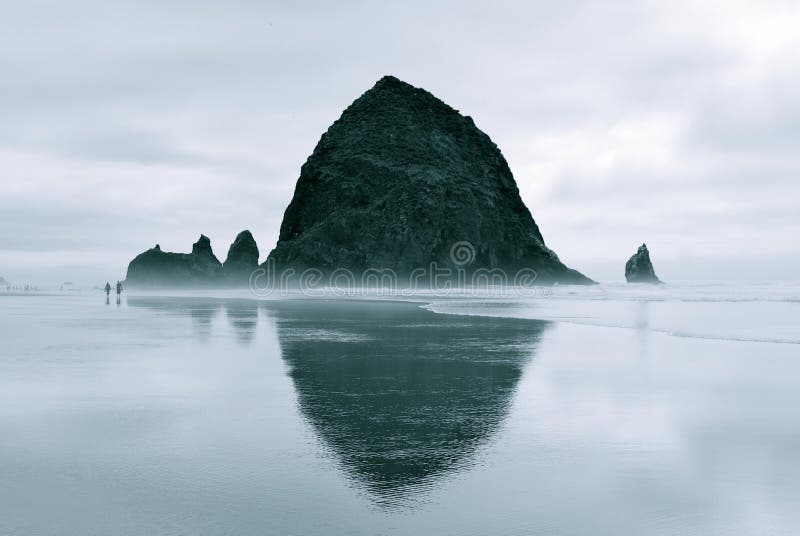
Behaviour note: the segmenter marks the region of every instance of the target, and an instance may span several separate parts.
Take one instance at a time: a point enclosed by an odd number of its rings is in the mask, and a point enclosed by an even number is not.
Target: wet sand
[[[650,331],[527,319],[436,314],[413,303],[366,301],[255,301],[239,299],[127,296],[119,307],[95,295],[3,298],[0,319],[3,347],[0,370],[0,533],[17,534],[590,534],[793,534],[798,528],[800,424],[796,418],[798,361],[793,345],[683,338]]]

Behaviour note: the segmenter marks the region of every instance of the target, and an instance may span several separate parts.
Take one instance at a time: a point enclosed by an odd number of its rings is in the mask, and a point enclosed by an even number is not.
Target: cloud
[[[93,160],[127,161],[141,163],[184,162],[191,163],[202,162],[202,155],[192,155],[172,146],[169,142],[163,139],[157,134],[133,131],[117,130],[118,131],[94,132],[68,138],[60,143],[67,155]]]
[[[273,245],[300,168],[321,135],[348,104],[386,73],[426,88],[476,121],[500,146],[549,245],[578,269],[595,261],[624,263],[632,248],[646,240],[659,257],[674,262],[679,276],[682,255],[709,259],[760,256],[797,264],[797,219],[790,202],[800,196],[798,140],[800,72],[798,57],[800,8],[792,2],[539,2],[368,3],[170,2],[144,1],[122,5],[88,0],[67,3],[35,1],[8,5],[0,22],[0,163],[0,261],[41,271],[54,256],[78,265],[89,256],[120,272],[134,254],[158,242],[169,249],[186,250],[201,231],[211,237],[220,253],[240,229],[252,228],[264,253]]]

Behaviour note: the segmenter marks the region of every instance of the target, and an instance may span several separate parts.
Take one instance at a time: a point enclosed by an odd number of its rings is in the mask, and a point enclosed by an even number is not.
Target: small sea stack
[[[225,282],[234,286],[246,286],[253,271],[258,268],[259,249],[254,238],[248,229],[239,233],[233,243],[230,247],[225,261],[222,266],[222,276]]]
[[[192,252],[187,254],[162,251],[158,243],[154,247],[138,255],[129,263],[126,279],[126,287],[174,287],[203,286],[217,283],[223,266],[214,254],[208,237],[201,235],[197,242],[193,244]]]
[[[642,283],[659,284],[663,283],[656,275],[650,258],[649,251],[646,244],[642,244],[637,251],[627,262],[625,268],[625,275],[627,283]]]

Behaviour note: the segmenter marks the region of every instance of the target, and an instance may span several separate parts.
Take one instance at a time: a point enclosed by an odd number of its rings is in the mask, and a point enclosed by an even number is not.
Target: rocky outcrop
[[[277,245],[267,259],[278,270],[315,268],[326,274],[342,268],[357,274],[373,269],[391,269],[401,277],[408,276],[416,269],[428,270],[433,262],[440,268],[460,269],[472,273],[480,269],[501,269],[511,275],[522,269],[535,270],[538,283],[592,283],[590,279],[564,265],[548,246],[522,199],[508,165],[498,147],[471,120],[429,93],[387,75],[354,102],[322,137],[301,170],[294,196],[285,213]]]
[[[256,242],[249,230],[245,230],[238,235],[229,249],[227,257],[222,266],[222,276],[225,281],[236,286],[246,286],[249,280],[251,273],[258,268],[259,249]]]
[[[662,283],[656,275],[652,264],[646,244],[642,244],[637,251],[627,262],[625,268],[625,276],[628,283],[649,283],[658,284]]]
[[[158,244],[153,248],[142,253],[136,257],[129,263],[125,284],[129,287],[180,287],[213,285],[219,282],[222,266],[214,254],[208,237],[203,234],[193,246],[190,254],[166,252],[162,251]]]

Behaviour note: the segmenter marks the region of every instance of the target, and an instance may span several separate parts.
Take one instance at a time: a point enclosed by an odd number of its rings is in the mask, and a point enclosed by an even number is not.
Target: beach
[[[237,534],[795,534],[800,528],[800,469],[795,462],[800,435],[797,415],[800,334],[792,321],[800,307],[795,290],[756,286],[729,292],[719,286],[663,289],[563,288],[531,297],[449,296],[375,297],[356,299],[253,298],[245,293],[125,295],[120,306],[91,291],[66,295],[0,295],[0,534],[100,535]]]

